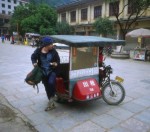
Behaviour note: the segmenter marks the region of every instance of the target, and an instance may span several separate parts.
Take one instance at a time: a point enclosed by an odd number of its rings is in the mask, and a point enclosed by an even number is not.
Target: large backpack
[[[37,86],[37,92],[39,92],[38,85],[38,83],[40,83],[42,79],[43,75],[42,69],[38,66],[35,66],[33,70],[27,74],[26,79],[25,77],[25,82],[28,84],[33,86],[33,87]]]

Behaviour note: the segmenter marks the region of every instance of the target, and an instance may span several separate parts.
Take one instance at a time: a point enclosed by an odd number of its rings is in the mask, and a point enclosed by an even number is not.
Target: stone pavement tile
[[[145,109],[146,107],[143,106],[132,102],[129,102],[120,106],[125,109],[130,111],[131,112],[136,113],[141,111]]]
[[[24,92],[20,92],[18,90],[14,96],[19,100],[23,99],[28,98],[28,95],[23,93]]]
[[[35,96],[31,97],[30,96],[30,100],[36,104],[36,103],[43,102],[48,102],[48,100],[46,96],[46,94],[36,94]]]
[[[130,97],[135,98],[135,99],[140,97],[144,95],[142,94],[139,92],[137,92],[137,90],[135,91],[136,90],[132,91],[134,90],[130,90],[126,92],[126,95]]]
[[[32,124],[36,126],[37,125],[48,123],[49,121],[54,120],[54,116],[49,114],[50,113],[48,113],[44,111],[43,112],[35,113],[31,115],[26,116],[28,117],[28,120],[29,118],[32,122]]]
[[[149,107],[150,105],[150,101],[148,99],[144,99],[141,97],[142,98],[135,99],[133,102],[140,105],[147,107]]]
[[[23,114],[27,116],[35,113],[30,107],[21,107],[23,108],[19,108],[19,109]]]
[[[42,101],[39,101],[41,102],[37,102],[30,106],[31,109],[35,112],[40,112],[44,111],[48,103],[45,101],[46,102]]]
[[[125,120],[133,115],[134,113],[131,112],[122,108],[118,107],[118,108],[113,109],[108,112],[107,114],[108,114],[115,117],[116,118],[120,119],[121,120]]]
[[[74,120],[69,116],[67,114],[59,117],[54,118],[53,120],[49,121],[49,125],[53,127],[57,132],[64,132],[62,131],[66,132],[67,130],[72,128],[76,126],[77,124],[78,126],[78,122]]]
[[[119,124],[119,123],[122,121],[110,115],[104,114],[102,115],[93,117],[91,120],[93,122],[106,129],[108,129],[114,127],[114,126]]]
[[[17,101],[18,99],[13,95],[9,95],[11,96],[6,96],[7,100],[11,102],[13,101]]]
[[[30,91],[32,90],[21,91],[23,90],[18,90],[20,93],[26,95],[27,98],[31,98],[37,96],[37,92],[32,91],[34,92]],[[18,95],[17,94],[17,96],[18,96]]]
[[[150,95],[148,94],[142,97],[141,98],[146,100],[150,100]]]
[[[149,129],[150,131],[150,126],[149,126],[146,124],[145,124],[142,122],[134,118],[131,118],[125,121],[126,122],[121,123],[121,127],[127,128],[128,129],[132,132],[148,132]]]
[[[56,107],[54,110],[46,112],[49,113],[51,115],[55,116],[53,117],[58,117],[56,118],[66,115],[67,113],[69,117],[70,113],[72,113],[72,109],[68,106],[68,107],[63,104],[55,103]],[[45,108],[45,107],[44,106],[44,108]]]
[[[120,126],[116,126],[118,127],[115,127],[110,130],[107,131],[109,132],[133,132],[131,131],[130,130]]]
[[[134,118],[146,123],[150,125],[150,114],[149,110],[145,111],[144,111],[135,116],[134,117]]]
[[[68,131],[71,132],[106,132],[104,131],[106,130],[101,127],[90,121],[87,121],[77,126],[70,130]]]
[[[25,98],[25,99],[18,100],[16,101],[12,101],[10,102],[14,107],[19,108],[32,105],[34,104],[29,98]]]
[[[49,126],[46,122],[45,124],[41,124],[34,127],[39,131],[37,132],[56,132],[51,126],[50,128],[50,124]]]
[[[81,123],[94,117],[96,115],[92,113],[84,110],[74,110],[68,115],[79,123]]]
[[[125,97],[125,98],[121,104],[124,104],[133,100],[133,98],[128,96],[127,94]]]
[[[93,109],[93,111],[91,111],[97,115],[100,115],[105,114],[112,109],[116,108],[114,107],[116,106],[109,105],[105,103],[106,104],[101,106],[101,104],[97,109]]]

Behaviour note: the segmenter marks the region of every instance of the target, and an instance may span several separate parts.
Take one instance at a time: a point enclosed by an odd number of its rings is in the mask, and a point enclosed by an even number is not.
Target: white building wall
[[[6,15],[10,15],[9,11],[10,12],[13,13],[13,12],[16,6],[17,8],[18,4],[19,6],[21,2],[23,4],[27,3],[27,2],[20,0],[16,0],[16,3],[14,3],[14,0],[10,0],[10,2],[7,1],[9,0],[0,0],[0,14],[4,14],[2,13],[4,10]],[[6,7],[2,7],[3,3],[5,6]],[[12,7],[9,9],[8,6]]]

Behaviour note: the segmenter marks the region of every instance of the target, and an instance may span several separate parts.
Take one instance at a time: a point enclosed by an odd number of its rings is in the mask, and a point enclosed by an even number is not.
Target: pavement
[[[110,64],[114,70],[114,74],[110,77],[113,79],[117,74],[125,79],[123,85],[126,91],[126,95],[125,99],[121,104],[116,106],[112,106],[108,105],[101,99],[87,103],[64,103],[62,104],[56,103],[56,109],[46,112],[44,110],[48,102],[44,88],[42,84],[39,85],[40,94],[37,94],[37,91],[27,84],[24,81],[26,75],[32,68],[30,57],[32,53],[35,49],[29,46],[19,45],[17,44],[13,45],[7,40],[3,45],[0,41],[0,131],[3,132],[45,132],[150,132],[150,62],[139,61],[130,59],[123,59],[125,60],[118,59],[106,58],[106,64]]]

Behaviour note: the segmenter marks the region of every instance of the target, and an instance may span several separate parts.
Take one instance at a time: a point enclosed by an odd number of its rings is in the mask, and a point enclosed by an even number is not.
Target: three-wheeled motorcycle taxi
[[[111,105],[115,105],[121,103],[124,99],[125,95],[125,91],[123,86],[121,83],[122,79],[118,76],[115,81],[110,79],[110,75],[112,72],[112,68],[109,66],[104,66],[103,72],[105,73],[105,76],[101,76],[100,72],[99,61],[99,47],[123,45],[126,43],[122,40],[116,40],[108,38],[105,38],[93,36],[68,35],[52,35],[51,37],[53,38],[55,42],[64,44],[68,45],[68,50],[64,50],[62,49],[58,51],[60,56],[60,60],[61,62],[59,66],[59,70],[60,72],[56,80],[56,89],[57,101],[65,100],[72,101],[81,101],[79,102],[89,101],[101,98],[102,97],[106,103],[110,104]]]

